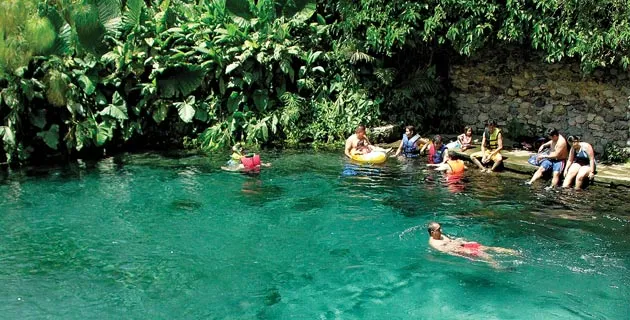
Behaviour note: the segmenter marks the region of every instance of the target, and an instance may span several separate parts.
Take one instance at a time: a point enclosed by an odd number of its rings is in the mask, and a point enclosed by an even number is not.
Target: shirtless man
[[[561,135],[558,132],[554,127],[547,130],[547,136],[551,140],[541,145],[537,152],[539,153],[537,160],[540,164],[538,169],[527,184],[531,184],[540,178],[548,170],[553,169],[551,188],[558,186],[561,173],[564,171],[564,166],[568,155],[567,140]],[[551,152],[548,154],[540,154],[544,148],[550,148]]]
[[[451,255],[463,257],[476,260],[477,259],[481,260],[490,264],[494,267],[498,267],[497,262],[485,251],[492,251],[504,254],[519,254],[516,250],[498,247],[491,247],[482,245],[476,242],[465,241],[464,239],[458,238],[450,238],[442,234],[441,224],[435,222],[431,222],[428,227],[428,231],[430,236],[429,245],[433,248],[437,250]]]

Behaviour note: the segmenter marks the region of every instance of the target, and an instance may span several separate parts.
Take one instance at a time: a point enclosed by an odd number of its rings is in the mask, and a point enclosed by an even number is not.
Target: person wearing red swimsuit
[[[428,227],[428,231],[430,236],[429,243],[431,247],[441,252],[474,260],[480,260],[489,263],[495,267],[499,267],[497,263],[487,251],[491,251],[503,254],[519,254],[516,250],[498,247],[485,246],[479,243],[473,241],[469,241],[459,238],[452,238],[448,237],[442,233],[442,229],[440,224],[436,222],[431,222]]]

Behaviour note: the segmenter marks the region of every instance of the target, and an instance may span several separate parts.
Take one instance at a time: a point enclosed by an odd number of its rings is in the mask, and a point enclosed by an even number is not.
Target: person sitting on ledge
[[[464,133],[460,134],[457,138],[457,141],[452,142],[448,144],[447,145],[447,149],[452,150],[458,148],[463,152],[474,147],[472,144],[472,129],[469,125],[464,128]]]
[[[441,252],[456,256],[464,257],[470,259],[483,261],[488,263],[497,268],[498,264],[487,251],[492,251],[497,253],[514,255],[520,253],[517,251],[512,249],[497,247],[485,246],[479,243],[471,241],[467,241],[461,238],[451,238],[444,235],[440,224],[436,222],[432,222],[428,225],[429,241],[429,245],[433,248]]]
[[[575,178],[575,190],[579,190],[582,188],[585,178],[588,177],[589,181],[593,179],[596,172],[596,163],[593,148],[589,143],[581,142],[580,136],[569,136],[568,141],[571,145],[566,167],[564,171],[564,178],[563,187],[568,188]]]
[[[410,125],[405,127],[405,134],[403,134],[401,143],[393,157],[398,157],[402,154],[405,158],[417,158],[420,154],[419,150],[428,143],[428,139],[422,138],[419,134],[415,134],[415,127]]]
[[[483,172],[489,172],[493,171],[501,164],[503,159],[501,153],[500,153],[503,148],[503,142],[501,130],[496,125],[496,121],[490,119],[487,123],[487,127],[483,134],[481,146],[481,151],[470,154],[471,161]],[[489,171],[484,166],[491,161],[495,162]],[[481,157],[481,162],[477,159]]]
[[[539,163],[539,169],[534,174],[531,179],[527,184],[531,184],[540,178],[543,174],[553,168],[551,188],[558,186],[560,176],[564,170],[564,165],[568,155],[567,143],[565,138],[554,128],[549,128],[546,133],[550,140],[539,147],[537,159]],[[551,151],[547,154],[541,153],[544,148],[550,148]]]

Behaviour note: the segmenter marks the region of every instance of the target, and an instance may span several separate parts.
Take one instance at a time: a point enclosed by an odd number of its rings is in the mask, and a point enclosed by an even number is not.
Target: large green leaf
[[[91,95],[95,90],[95,84],[91,81],[89,77],[85,75],[80,75],[78,80],[79,84],[79,85],[84,91],[87,95]]]
[[[122,20],[125,30],[131,29],[139,25],[143,8],[145,8],[144,0],[127,0],[126,7],[126,11],[124,12]]]
[[[98,113],[103,116],[108,116],[118,120],[124,120],[128,119],[127,108],[126,103],[119,93],[115,92],[112,99],[112,103],[107,106],[107,107]]]
[[[29,117],[32,124],[37,127],[41,129],[43,129],[46,125],[47,121],[46,120],[46,110],[40,109],[36,111],[31,113],[30,113]]]
[[[121,24],[121,0],[97,0],[97,7],[99,14],[99,21],[103,26],[106,33],[110,35],[115,37],[119,35],[119,31]]]
[[[3,138],[3,142],[7,145],[11,145],[11,146],[15,145],[15,135],[13,131],[10,127],[6,126],[0,126],[0,134],[1,134]]]
[[[305,21],[311,18],[316,11],[316,0],[276,0],[276,9],[278,16],[283,16],[288,18],[292,18],[299,21]]]
[[[269,102],[269,98],[267,92],[263,90],[257,89],[254,93],[253,97],[254,103],[257,109],[261,112],[265,111],[267,107]]]
[[[52,149],[57,150],[57,148],[59,141],[59,126],[56,124],[52,124],[48,131],[42,131],[37,133],[37,136],[41,138],[46,144],[46,145]]]
[[[198,67],[190,65],[185,66],[170,68],[166,70],[159,76],[157,81],[161,96],[165,98],[170,98],[178,96],[178,95],[187,96],[200,86],[205,76],[205,71]]]
[[[225,6],[228,13],[234,18],[237,23],[239,19],[243,19],[248,20],[255,18],[255,16],[251,9],[251,5],[249,0],[227,0]]]
[[[76,9],[78,10],[73,11],[74,15],[73,17],[74,25],[80,44],[87,50],[93,52],[101,52],[106,50],[107,48],[103,41],[103,37],[106,31],[105,28],[100,21],[98,8],[91,5],[84,5]]]
[[[183,121],[187,123],[191,122],[195,114],[195,110],[194,106],[195,102],[195,98],[194,96],[190,96],[183,102],[174,104],[177,106],[179,115],[182,120]]]
[[[234,113],[234,111],[238,110],[239,106],[243,99],[243,96],[237,92],[232,92],[229,97],[227,103],[227,107],[229,114]]]
[[[165,120],[168,114],[168,104],[161,100],[155,103],[155,109],[153,110],[152,117],[156,123],[160,123]]]
[[[105,122],[100,123],[97,125],[96,134],[96,146],[100,146],[104,145],[107,141],[111,140],[113,136],[113,124],[108,121],[103,121]]]

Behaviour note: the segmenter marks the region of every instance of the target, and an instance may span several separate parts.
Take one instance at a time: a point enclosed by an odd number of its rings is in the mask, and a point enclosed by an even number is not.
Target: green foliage
[[[209,149],[222,148],[240,140],[253,144],[343,141],[358,124],[374,125],[386,122],[418,124],[423,131],[458,128],[454,109],[443,82],[444,71],[438,73],[441,56],[455,52],[467,56],[486,46],[516,43],[544,52],[551,63],[569,57],[580,58],[584,70],[613,65],[627,67],[630,41],[629,5],[619,0],[579,1],[535,0],[527,2],[507,1],[504,5],[490,1],[324,0],[1,0],[0,6],[0,71],[0,132],[7,161],[19,164],[33,154],[86,152],[128,144],[185,145]]]
[[[609,163],[624,163],[630,161],[630,155],[627,150],[621,147],[614,143],[610,142],[605,147],[603,156],[602,160]]]

